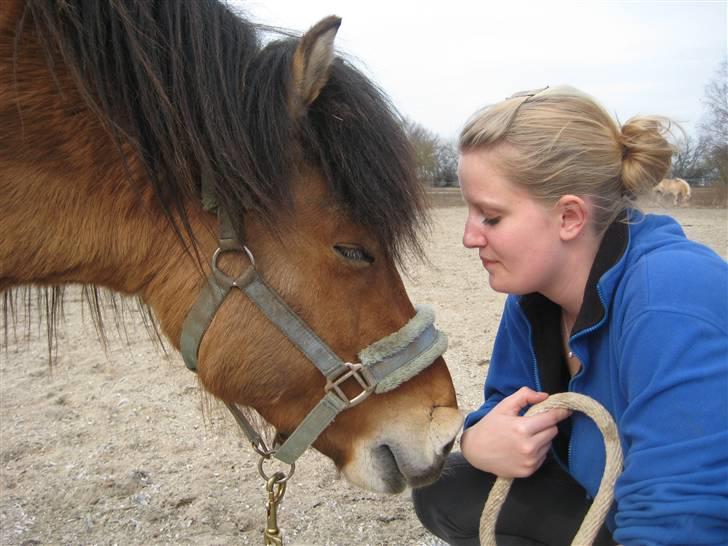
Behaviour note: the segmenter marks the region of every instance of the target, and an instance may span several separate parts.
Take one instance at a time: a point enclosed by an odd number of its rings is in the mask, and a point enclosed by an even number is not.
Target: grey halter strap
[[[389,391],[418,374],[444,353],[447,347],[447,337],[434,327],[434,312],[426,306],[417,306],[417,314],[398,331],[372,344],[358,353],[359,363],[343,362],[257,273],[254,258],[250,250],[224,231],[211,262],[212,272],[188,314],[183,325],[181,337],[181,352],[188,369],[196,371],[199,345],[216,312],[232,288],[240,289],[293,344],[319,369],[326,379],[325,395],[279,448],[268,451],[258,433],[235,404],[226,404],[255,449],[266,456],[272,456],[285,463],[292,464],[316,439],[340,412],[362,402],[373,392],[380,393]],[[237,278],[231,278],[218,268],[219,257],[226,252],[244,253],[250,261],[248,269]],[[339,385],[351,378],[355,380],[363,390],[351,399],[343,391]]]

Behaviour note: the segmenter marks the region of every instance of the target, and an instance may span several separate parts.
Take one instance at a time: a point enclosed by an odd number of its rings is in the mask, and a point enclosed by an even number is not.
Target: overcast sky
[[[356,64],[380,85],[403,114],[446,138],[455,138],[466,119],[479,107],[503,99],[516,91],[564,83],[573,85],[591,94],[622,121],[636,114],[661,114],[677,120],[693,135],[704,111],[704,89],[728,51],[728,17],[726,1],[605,1],[597,2],[473,0],[410,1],[406,0],[231,0],[257,22],[303,31],[325,16],[335,14],[344,18],[336,40],[337,49],[356,60]]]

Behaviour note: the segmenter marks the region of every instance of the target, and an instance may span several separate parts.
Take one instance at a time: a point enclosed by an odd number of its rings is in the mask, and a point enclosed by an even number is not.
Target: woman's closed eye
[[[481,221],[482,224],[492,226],[498,224],[501,219],[501,217],[500,216],[496,216],[486,217],[484,216]]]

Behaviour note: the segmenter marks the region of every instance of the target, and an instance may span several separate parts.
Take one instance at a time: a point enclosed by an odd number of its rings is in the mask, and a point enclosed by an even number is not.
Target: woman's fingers
[[[527,387],[523,387],[511,395],[503,399],[493,410],[503,414],[512,415],[518,415],[522,409],[530,405],[533,405],[543,401],[548,397],[547,393],[535,391]]]

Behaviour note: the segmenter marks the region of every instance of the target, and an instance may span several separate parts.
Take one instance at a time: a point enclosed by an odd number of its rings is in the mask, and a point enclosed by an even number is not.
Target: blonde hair
[[[498,147],[499,167],[508,179],[526,189],[534,198],[546,203],[555,203],[563,195],[572,194],[590,198],[594,206],[593,225],[600,234],[627,208],[633,206],[636,197],[658,183],[669,171],[673,148],[666,138],[673,125],[668,119],[655,116],[640,116],[631,118],[620,128],[613,118],[590,96],[572,87],[561,86],[521,93],[476,112],[467,122],[460,135],[459,146],[461,152]]]

